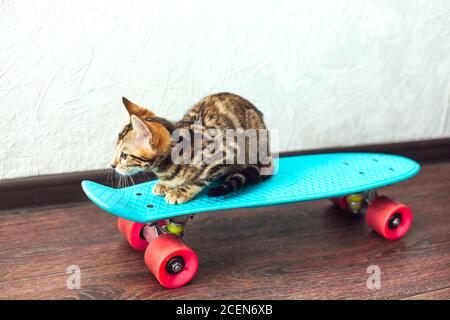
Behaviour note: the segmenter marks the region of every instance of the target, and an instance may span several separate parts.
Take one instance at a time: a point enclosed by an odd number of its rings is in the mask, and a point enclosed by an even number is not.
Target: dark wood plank
[[[406,298],[404,299],[407,300],[449,300],[450,298],[450,288],[444,288],[444,289],[428,292],[422,294],[416,295]]]
[[[0,298],[13,299],[20,298],[43,299],[59,298],[68,299],[212,299],[216,298],[231,299],[237,298],[250,299],[357,299],[450,298],[450,178],[450,163],[437,163],[424,166],[423,171],[414,179],[383,189],[382,193],[410,205],[415,213],[414,225],[406,237],[399,241],[392,242],[382,239],[367,228],[363,217],[357,217],[341,212],[324,201],[301,203],[266,208],[242,209],[198,215],[188,226],[185,241],[198,252],[200,263],[199,273],[189,286],[175,290],[166,290],[159,285],[146,268],[142,253],[131,250],[116,229],[116,219],[89,203],[6,211],[0,216]],[[66,289],[66,268],[74,264],[81,267],[81,290]],[[369,290],[366,285],[367,277],[366,269],[370,265],[379,265],[382,273],[381,290]]]

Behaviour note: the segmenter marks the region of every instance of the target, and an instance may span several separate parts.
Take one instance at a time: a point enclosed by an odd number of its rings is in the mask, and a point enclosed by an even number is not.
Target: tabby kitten
[[[180,204],[191,200],[207,186],[216,181],[221,182],[216,186],[209,189],[208,196],[219,196],[227,194],[240,188],[245,185],[254,183],[272,174],[273,168],[268,142],[267,133],[262,114],[253,104],[241,97],[230,93],[220,93],[205,97],[191,108],[180,121],[174,122],[158,117],[151,111],[123,98],[123,102],[130,116],[130,121],[119,134],[116,144],[116,150],[111,166],[121,175],[132,175],[140,171],[152,171],[159,179],[153,190],[154,194],[164,196],[166,201],[171,204]],[[213,130],[215,135],[210,141],[202,140],[200,144],[200,156],[211,155],[211,150],[206,150],[213,140],[216,144],[216,150],[225,157],[220,157],[212,161],[193,161],[198,154],[194,151],[195,138],[188,143],[187,161],[180,162],[180,159],[186,160],[186,152],[180,157],[178,148],[181,142],[176,139],[174,133],[181,132],[187,133],[191,139],[199,130],[203,133]],[[265,146],[266,154],[255,161],[255,148],[250,145],[247,135],[244,147],[236,142],[236,139],[229,140],[223,139],[230,131],[255,129],[258,147]],[[239,162],[237,158],[238,152],[244,152],[245,157]],[[187,136],[178,134],[179,138]],[[224,158],[233,160],[230,163]]]

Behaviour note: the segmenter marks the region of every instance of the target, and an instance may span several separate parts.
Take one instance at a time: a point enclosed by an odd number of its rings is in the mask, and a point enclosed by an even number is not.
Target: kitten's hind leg
[[[183,185],[172,189],[168,189],[165,193],[165,199],[167,203],[172,204],[180,204],[185,203],[193,199],[196,195],[202,191],[203,187],[197,185],[191,184],[193,185]]]

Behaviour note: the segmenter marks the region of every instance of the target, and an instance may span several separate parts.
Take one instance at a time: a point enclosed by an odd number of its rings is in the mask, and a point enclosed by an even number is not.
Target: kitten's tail
[[[243,170],[237,173],[233,173],[225,178],[224,182],[216,187],[212,188],[208,192],[208,197],[216,197],[225,195],[235,191],[247,185],[252,184],[269,177],[271,175],[261,175],[260,167],[256,165],[250,165]]]

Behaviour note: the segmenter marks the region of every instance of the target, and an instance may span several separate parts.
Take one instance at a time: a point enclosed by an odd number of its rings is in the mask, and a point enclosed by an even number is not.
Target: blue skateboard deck
[[[264,181],[241,189],[231,194],[219,197],[208,197],[205,191],[189,202],[184,204],[172,205],[166,203],[164,197],[153,195],[152,190],[156,180],[120,189],[111,188],[91,181],[82,181],[82,187],[89,199],[102,209],[112,214],[128,220],[145,223],[178,216],[227,209],[264,206],[337,197],[390,185],[411,178],[419,172],[420,166],[412,160],[400,156],[371,153],[335,153],[327,154],[297,156],[275,159],[275,164],[278,169],[275,175]]]

